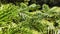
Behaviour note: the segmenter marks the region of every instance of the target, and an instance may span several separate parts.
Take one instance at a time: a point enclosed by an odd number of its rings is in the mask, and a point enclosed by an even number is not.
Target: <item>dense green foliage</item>
[[[42,8],[40,11],[41,6],[40,5],[32,4],[28,6],[28,2],[29,0],[28,1],[26,0],[20,2],[16,2],[16,5],[12,3],[2,3],[6,1],[2,0],[4,1],[0,0],[1,1],[3,2],[1,3],[0,4],[0,34],[47,34],[48,27],[50,27],[52,29],[57,30],[60,26],[60,7],[55,7],[57,6],[50,8],[48,5],[44,4],[43,4]]]

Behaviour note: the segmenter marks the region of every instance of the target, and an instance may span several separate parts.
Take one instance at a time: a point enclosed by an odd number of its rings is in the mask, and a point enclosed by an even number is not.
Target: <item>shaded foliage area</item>
[[[42,6],[44,4],[46,4],[50,6],[51,7],[56,6],[60,6],[59,2],[60,4],[60,0],[0,0],[0,2],[5,3],[13,3],[14,4],[24,2],[24,3],[28,3],[28,5],[30,5],[34,3],[38,4]]]

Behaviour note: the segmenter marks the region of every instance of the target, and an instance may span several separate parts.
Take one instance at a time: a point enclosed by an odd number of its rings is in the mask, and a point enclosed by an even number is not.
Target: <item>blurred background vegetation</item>
[[[60,1],[60,0],[0,0],[0,34],[48,34],[48,30],[49,30],[49,34],[50,34],[54,33],[54,31],[57,31],[60,27],[60,6],[59,8],[60,4],[59,5]],[[50,30],[53,30],[53,32],[51,33]],[[51,29],[48,29],[49,28]]]

